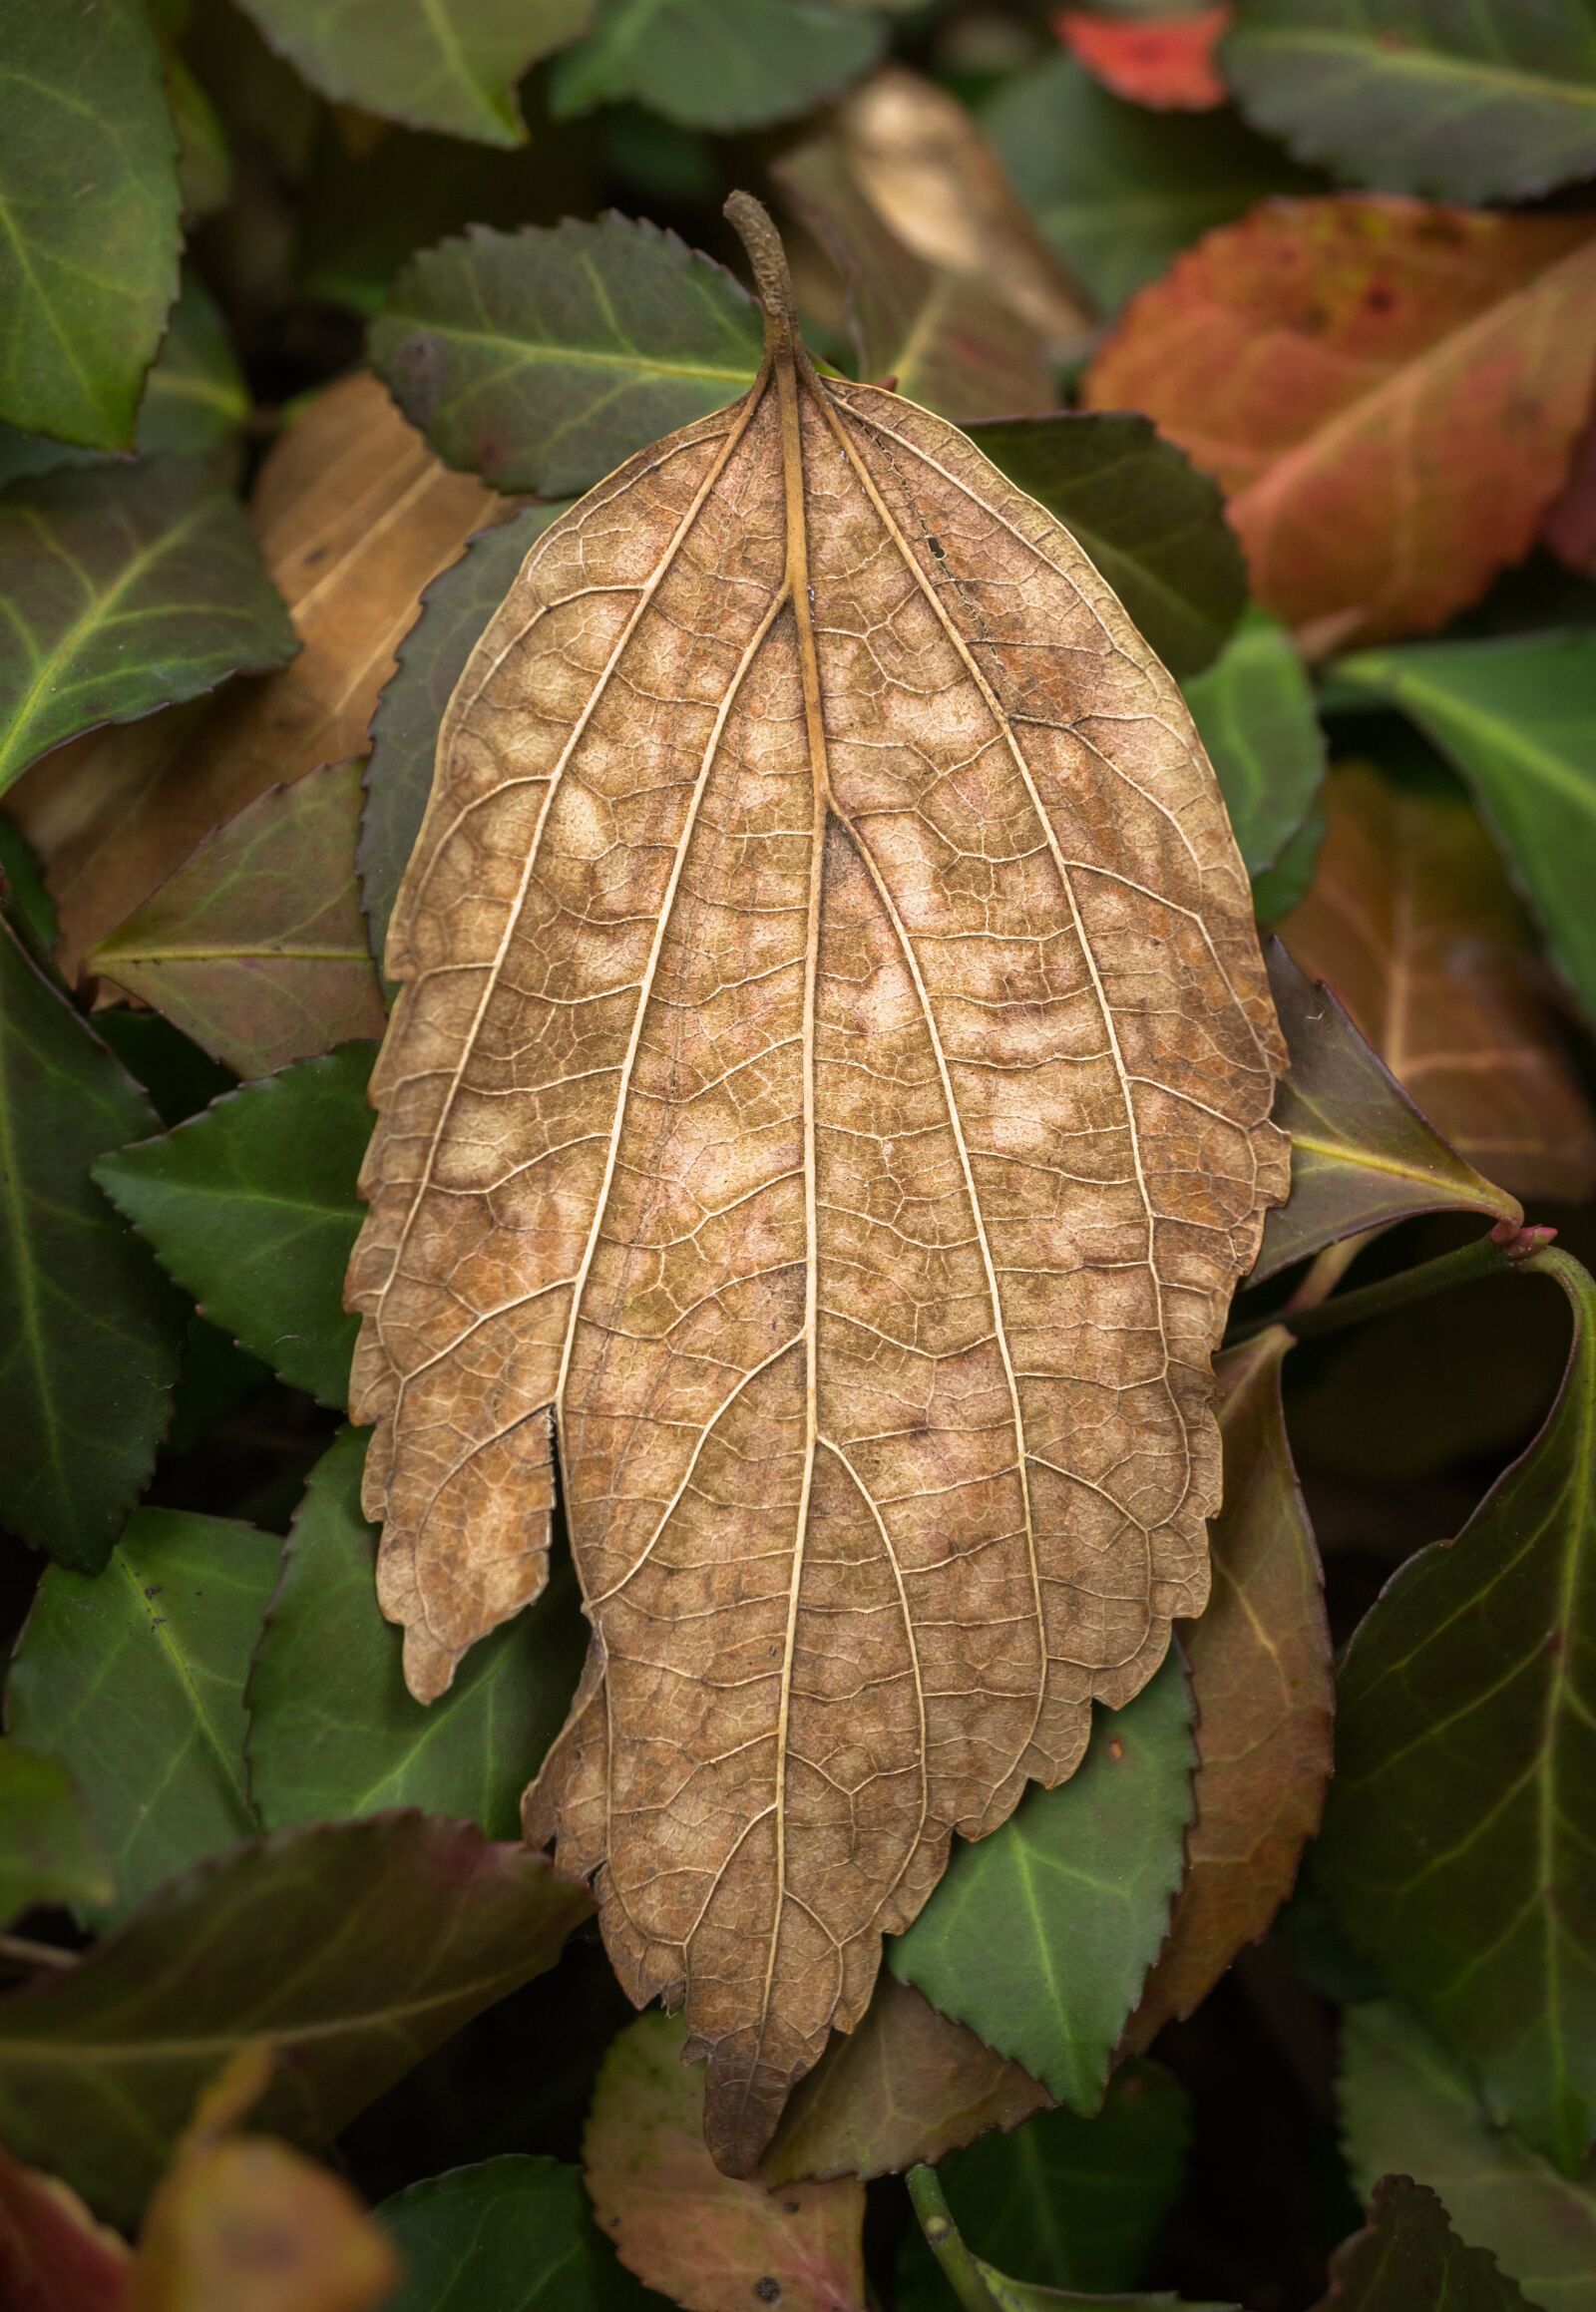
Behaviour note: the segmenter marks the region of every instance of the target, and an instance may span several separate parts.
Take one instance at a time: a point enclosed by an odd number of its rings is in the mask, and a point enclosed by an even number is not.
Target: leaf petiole
[[[1477,1279],[1515,1271],[1551,1241],[1556,1231],[1542,1226],[1513,1227],[1505,1222],[1476,1241],[1396,1275],[1317,1305],[1288,1308],[1238,1324],[1226,1343],[1233,1347],[1278,1324],[1299,1340],[1335,1332]]]
[[[980,2263],[964,2239],[953,2216],[938,2173],[933,2165],[922,2163],[910,2169],[907,2176],[908,2189],[925,2238],[965,2312],[999,2312]]]

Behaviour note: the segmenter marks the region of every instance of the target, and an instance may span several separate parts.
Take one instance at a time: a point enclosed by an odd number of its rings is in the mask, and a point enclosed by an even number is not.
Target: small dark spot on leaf
[[[781,2295],[781,2287],[779,2281],[771,2276],[765,2276],[754,2283],[753,2293],[761,2302],[772,2305],[779,2302]]]
[[[1396,302],[1396,293],[1389,284],[1382,282],[1370,283],[1365,295],[1366,306],[1371,312],[1384,313],[1392,310]]]
[[[799,2212],[801,2202],[796,2199],[788,2199],[783,2202],[784,2211],[790,2214],[795,2214]]]

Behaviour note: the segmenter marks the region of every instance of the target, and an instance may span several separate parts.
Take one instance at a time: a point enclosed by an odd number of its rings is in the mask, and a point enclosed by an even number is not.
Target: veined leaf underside
[[[1210,770],[1175,687],[1072,539],[950,426],[887,392],[819,378],[796,343],[778,277],[765,281],[770,346],[750,395],[635,457],[543,536],[476,650],[445,717],[430,808],[392,921],[387,969],[404,984],[373,1084],[381,1116],[362,1183],[371,1209],[349,1276],[363,1323],[352,1409],[374,1424],[365,1505],[385,1525],[378,1584],[418,1696],[441,1693],[465,1649],[537,1594],[546,1576],[554,1439],[594,1643],[581,1693],[527,1807],[527,1833],[597,1884],[606,1943],[629,1994],[686,2003],[693,2051],[710,2054],[706,2131],[722,2165],[750,2167],[792,2082],[865,2009],[885,1933],[910,1922],[944,1870],[951,1831],[977,1838],[1009,1814],[1028,1777],[1056,1784],[1080,1758],[1092,1700],[1124,1703],[1163,1659],[1171,1618],[1201,1609],[1220,1472],[1209,1360],[1288,1164],[1268,1111],[1283,1057],[1240,866]]]

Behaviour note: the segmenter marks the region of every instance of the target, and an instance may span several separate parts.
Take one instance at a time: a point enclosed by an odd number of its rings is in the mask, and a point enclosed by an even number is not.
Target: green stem
[[[1549,1240],[1551,1231],[1524,1228],[1508,1238],[1499,1238],[1495,1232],[1443,1256],[1316,1306],[1286,1309],[1268,1317],[1253,1318],[1236,1327],[1230,1338],[1235,1345],[1279,1324],[1300,1340],[1329,1334],[1481,1278],[1508,1273],[1521,1268],[1527,1258]]]
[[[954,2219],[935,2168],[925,2163],[910,2169],[907,2179],[911,2199],[926,2239],[965,2312],[1000,2312],[979,2262],[965,2242]]]

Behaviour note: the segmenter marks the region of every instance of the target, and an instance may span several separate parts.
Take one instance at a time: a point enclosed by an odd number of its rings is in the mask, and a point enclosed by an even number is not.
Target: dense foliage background
[[[614,2307],[671,2299],[695,2312],[1171,2302],[1404,2312],[1596,2307],[1596,1375],[1590,1020],[1596,1017],[1596,9],[1589,0],[1117,0],[1056,12],[995,0],[0,0],[0,1606],[8,1655],[0,1811],[0,2302],[41,2312]],[[382,933],[425,798],[439,716],[473,641],[552,514],[639,446],[742,391],[761,339],[720,202],[744,185],[781,217],[815,352],[941,410],[1073,530],[1187,690],[1252,877],[1294,1064],[1281,1106],[1296,1165],[1221,1364],[1227,1481],[1212,1608],[1137,1702],[1101,1724],[1082,1772],[956,1861],[889,1963],[867,2022],[799,2091],[759,2183],[714,2173],[672,2021],[630,2015],[577,1892],[515,1843],[518,1795],[565,1714],[584,1636],[570,1570],[423,1712],[374,1603],[341,1298],[383,1001]]]

